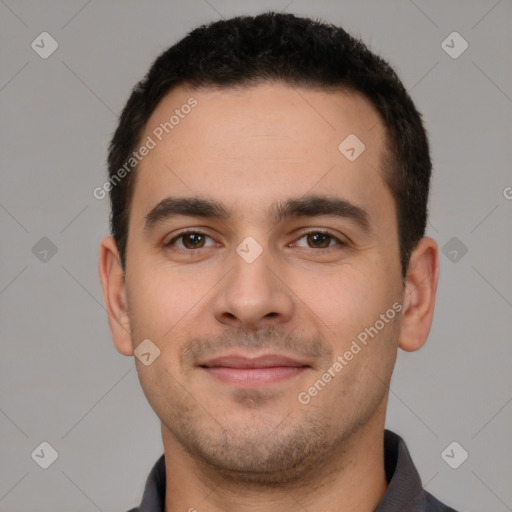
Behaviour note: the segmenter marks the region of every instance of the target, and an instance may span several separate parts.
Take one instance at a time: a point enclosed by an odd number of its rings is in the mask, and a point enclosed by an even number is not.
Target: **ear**
[[[133,347],[130,334],[130,328],[126,296],[125,279],[124,273],[121,264],[116,242],[110,235],[101,240],[99,260],[99,273],[108,315],[108,319],[115,347],[122,354],[128,356],[133,355]]]
[[[404,295],[404,310],[399,342],[399,347],[406,351],[415,351],[422,347],[428,336],[432,324],[439,273],[439,257],[438,246],[435,240],[429,237],[423,237],[412,253],[407,271]]]

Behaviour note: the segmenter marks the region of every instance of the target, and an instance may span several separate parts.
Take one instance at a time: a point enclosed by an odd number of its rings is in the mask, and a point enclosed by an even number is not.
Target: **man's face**
[[[383,421],[389,380],[396,356],[400,326],[399,305],[403,297],[395,203],[383,179],[384,129],[370,103],[357,94],[331,93],[270,83],[245,89],[191,91],[180,87],[166,96],[150,118],[141,142],[149,136],[157,143],[139,165],[130,216],[127,250],[126,295],[133,348],[147,338],[159,348],[160,356],[148,367],[137,361],[138,373],[146,396],[162,422],[164,439],[221,471],[252,480],[273,481],[297,478],[315,462],[340,449],[351,434],[370,422]],[[160,203],[168,198],[213,201],[226,211],[222,218],[215,209],[201,210],[211,215],[192,215],[197,203],[189,201],[187,214],[170,215],[185,204]],[[154,133],[178,108],[180,120],[158,140]],[[365,144],[363,153],[352,137],[340,150],[339,144],[352,134]],[[198,105],[179,110],[193,97]]]

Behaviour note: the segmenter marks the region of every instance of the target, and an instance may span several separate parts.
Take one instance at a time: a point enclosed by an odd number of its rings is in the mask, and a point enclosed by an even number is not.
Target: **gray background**
[[[431,138],[434,173],[429,231],[443,248],[436,315],[428,343],[417,353],[400,352],[391,388],[387,425],[405,438],[427,489],[461,511],[503,512],[512,509],[512,443],[510,439],[512,412],[511,342],[512,322],[512,203],[511,142],[512,108],[512,4],[511,0],[453,1],[283,1],[245,2],[230,0],[152,1],[30,1],[0,0],[1,106],[0,271],[1,342],[0,375],[0,511],[123,511],[139,503],[147,473],[162,450],[159,423],[140,389],[133,361],[118,354],[112,344],[97,271],[98,244],[108,229],[108,201],[95,199],[91,192],[106,180],[106,147],[131,88],[142,77],[155,57],[196,25],[232,15],[272,9],[318,17],[344,27],[392,62],[423,115]],[[48,441],[60,455],[48,469],[39,468],[30,455],[42,441]],[[30,46],[42,31],[48,31],[60,46],[48,59],[42,59]],[[458,470],[449,467],[440,454],[454,440],[470,454]],[[440,44],[455,30],[470,44],[467,50],[454,60]],[[58,253],[41,254],[47,241],[38,242],[44,236],[51,240]]]

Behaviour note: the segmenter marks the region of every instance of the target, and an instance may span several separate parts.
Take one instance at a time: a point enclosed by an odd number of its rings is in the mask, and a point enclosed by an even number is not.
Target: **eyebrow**
[[[321,195],[309,195],[298,198],[294,198],[272,204],[269,210],[269,217],[276,224],[287,218],[300,217],[317,217],[324,216],[347,219],[351,220],[366,233],[370,232],[371,225],[368,212],[361,207],[341,198]],[[145,217],[145,229],[149,230],[158,224],[179,216],[188,216],[221,220],[224,221],[230,218],[231,212],[221,203],[212,199],[193,197],[166,197],[157,204]]]

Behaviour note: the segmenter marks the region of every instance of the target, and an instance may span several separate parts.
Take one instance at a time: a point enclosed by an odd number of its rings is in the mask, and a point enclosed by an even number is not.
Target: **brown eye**
[[[347,244],[328,232],[320,231],[311,231],[302,234],[302,235],[298,240],[298,242],[303,239],[307,240],[306,241],[306,245],[299,243],[293,244],[297,246],[315,249],[334,249],[336,245],[342,247],[347,245]]]
[[[198,248],[203,248],[205,239],[204,235],[197,233],[192,233],[190,234],[186,234],[181,236],[183,241],[183,245],[187,248],[191,249]]]
[[[333,237],[324,233],[311,233],[306,235],[308,243],[313,247],[320,248],[328,248],[331,240]]]
[[[206,238],[212,238],[203,233],[196,231],[191,231],[187,232],[182,232],[164,245],[167,247],[171,247],[176,246],[176,250],[186,250],[201,249],[208,246],[204,244],[206,244]]]

